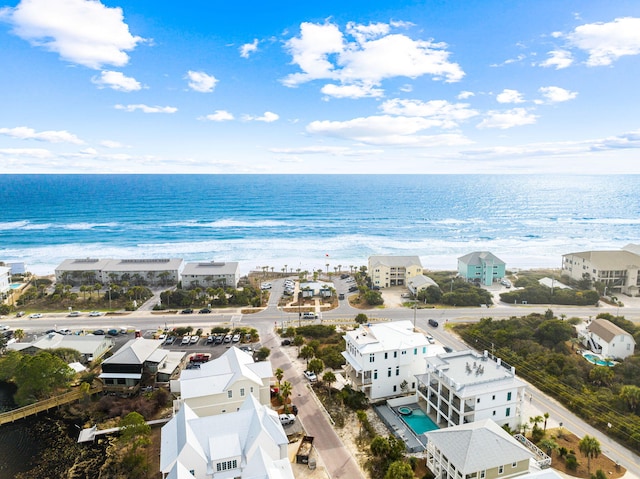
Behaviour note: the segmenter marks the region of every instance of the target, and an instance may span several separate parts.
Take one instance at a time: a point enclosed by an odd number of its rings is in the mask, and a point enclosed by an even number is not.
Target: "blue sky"
[[[527,1],[423,1],[223,2],[202,1],[170,2],[73,0],[28,0],[0,5],[0,164],[4,173],[624,173],[639,174],[640,125],[638,83],[640,76],[640,2],[620,0],[614,2],[546,0]]]

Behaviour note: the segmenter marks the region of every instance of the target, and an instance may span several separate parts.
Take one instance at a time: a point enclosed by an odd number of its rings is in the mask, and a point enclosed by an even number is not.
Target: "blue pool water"
[[[20,283],[14,283],[10,285],[10,288],[13,289],[17,289],[21,287],[23,285]]]
[[[402,420],[409,426],[416,435],[422,434],[426,432],[439,429],[439,427],[420,409],[413,409],[412,415],[401,416]]]
[[[614,362],[610,361],[603,360],[594,355],[590,354],[584,354],[585,359],[586,359],[593,364],[595,364],[601,366],[607,366],[612,367],[616,364]]]

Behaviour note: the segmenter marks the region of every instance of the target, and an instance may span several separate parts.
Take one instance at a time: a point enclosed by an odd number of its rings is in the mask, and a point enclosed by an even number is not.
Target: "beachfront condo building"
[[[63,261],[55,270],[56,281],[73,286],[116,283],[128,282],[132,286],[140,285],[157,286],[175,285],[180,281],[185,262],[179,258],[115,259],[83,258],[85,259],[68,259]]]
[[[571,253],[562,256],[562,274],[567,275],[578,281],[585,279],[589,279],[594,282],[602,282],[608,290],[604,294],[619,293],[635,296],[640,293],[640,256],[629,250],[609,250],[605,251],[590,251]]]
[[[218,287],[228,287],[237,288],[240,279],[239,262],[207,262],[189,263],[185,264],[182,274],[182,285],[184,289]]]
[[[415,393],[417,384],[415,376],[424,372],[424,361],[427,356],[445,352],[442,346],[429,343],[424,334],[415,331],[411,321],[392,322],[364,325],[360,325],[358,329],[348,332],[343,336],[346,343],[346,349],[342,354],[346,360],[345,375],[354,389],[364,392],[370,401]]]
[[[423,273],[423,268],[419,256],[388,256],[371,256],[368,260],[368,273],[372,282],[372,286],[380,288],[386,288],[396,286],[406,286],[412,278]]]
[[[459,276],[467,280],[487,286],[491,286],[495,282],[500,281],[506,275],[506,263],[490,252],[486,251],[479,251],[470,253],[458,258],[458,272]]]
[[[515,368],[502,362],[500,358],[493,357],[486,351],[482,354],[472,350],[465,350],[426,357],[426,371],[416,376],[418,384],[418,401],[424,404],[427,413],[436,419],[436,423],[449,427],[489,419],[501,426],[507,424],[514,431],[522,421],[523,406],[526,384],[515,376]]]

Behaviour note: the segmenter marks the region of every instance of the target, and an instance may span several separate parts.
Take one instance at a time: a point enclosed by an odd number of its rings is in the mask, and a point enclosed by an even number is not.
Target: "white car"
[[[93,311],[89,313],[90,318],[91,317],[97,317],[102,315],[104,313],[97,311]]]
[[[190,340],[190,344],[197,344],[200,338],[200,336],[198,335],[193,335],[195,336],[191,336]]]
[[[282,425],[284,426],[289,425],[294,423],[296,418],[293,414],[279,414],[279,419]]]
[[[435,344],[435,340],[431,335],[427,335],[425,336],[427,340],[430,344]]]
[[[307,379],[311,382],[315,382],[317,381],[317,377],[315,373],[312,371],[305,371],[304,374]]]
[[[264,290],[270,289],[272,288],[272,284],[268,282],[266,282],[261,284],[261,289]]]
[[[190,344],[191,339],[190,336],[185,336],[182,338],[181,345],[186,345]]]
[[[70,329],[66,328],[63,328],[59,330],[58,333],[64,335],[71,335],[72,333]]]
[[[38,319],[43,317],[44,316],[40,313],[34,313],[30,315],[29,318],[34,319]]]
[[[81,314],[81,312],[77,311],[72,311],[67,315],[70,317],[79,317]]]
[[[239,342],[240,340],[240,334],[236,334],[232,336],[232,342]]]
[[[5,331],[9,329],[9,326],[5,325],[0,325],[0,331]]]

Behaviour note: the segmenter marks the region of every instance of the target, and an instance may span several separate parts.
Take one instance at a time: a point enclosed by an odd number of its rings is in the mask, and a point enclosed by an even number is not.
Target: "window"
[[[397,391],[397,387],[395,384],[393,387],[393,392],[396,392]]]
[[[426,354],[426,346],[423,346],[422,351],[423,354]]]
[[[510,416],[510,408],[506,408],[506,412],[505,416],[508,417]]]
[[[394,351],[394,358],[397,358],[397,351]]]
[[[496,397],[494,394],[492,397],[492,400],[495,400],[496,398]]]
[[[399,376],[399,367],[396,367],[396,376]]]
[[[240,388],[240,396],[243,397],[245,396],[245,390],[244,388]]]
[[[374,362],[375,360],[375,356],[374,354],[370,354],[369,357],[369,362]]]
[[[480,479],[484,479],[486,476],[486,470],[482,470],[480,473]]]
[[[496,411],[494,411],[496,410],[492,411],[492,415],[495,416],[496,415]]]
[[[415,382],[412,382],[411,384],[411,388],[414,389],[415,389]]]
[[[250,388],[250,392],[253,393],[254,392],[254,388],[252,385]]]
[[[512,396],[512,394],[513,393],[509,392],[507,394],[507,401],[510,401]]]
[[[228,390],[228,398],[232,398],[233,396],[232,390]]]
[[[502,465],[500,466],[499,466],[498,470],[498,474],[503,474],[504,470],[504,466]]]
[[[373,379],[376,380],[378,379],[378,370],[374,370]]]
[[[477,398],[477,403],[480,403],[480,398]]]
[[[391,377],[391,368],[388,368],[388,377]]]
[[[518,467],[517,466],[517,462],[513,462],[511,467],[514,468]]]
[[[384,354],[384,358],[385,360],[388,359],[388,352],[385,352]]]

